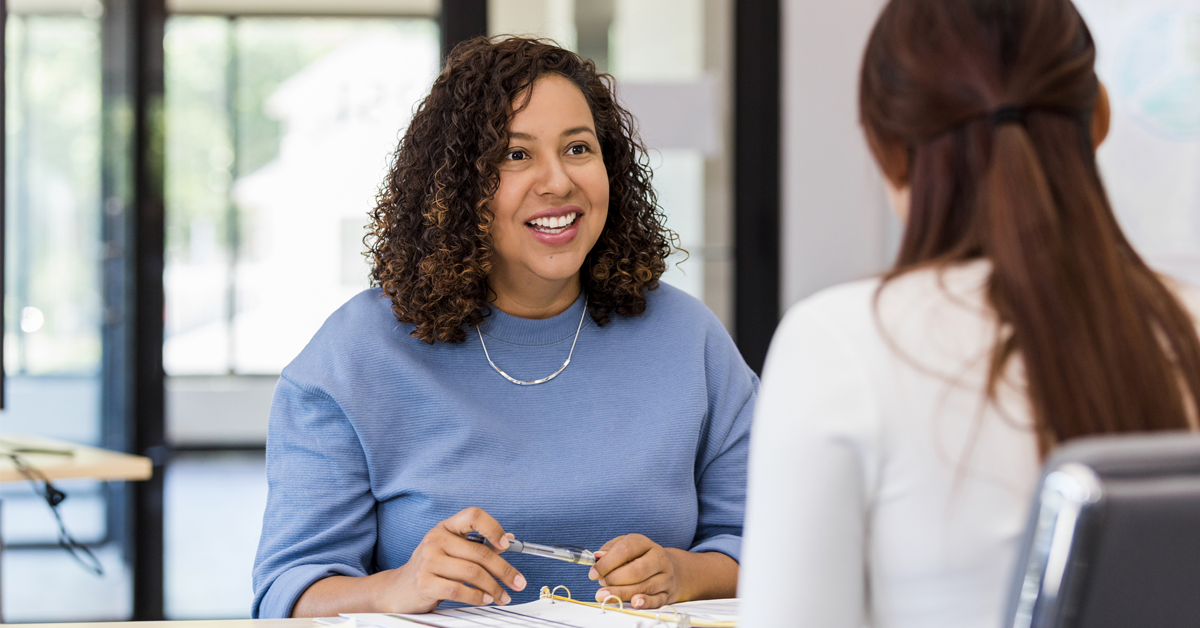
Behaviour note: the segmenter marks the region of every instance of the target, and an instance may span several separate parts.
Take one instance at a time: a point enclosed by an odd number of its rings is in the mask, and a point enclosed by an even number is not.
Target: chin
[[[564,281],[580,275],[580,269],[576,269],[574,272],[554,273],[537,273],[537,276],[546,281],[551,282],[555,282]]]
[[[533,267],[534,274],[544,280],[549,281],[563,281],[579,275],[585,258],[581,257],[577,263],[541,265]]]

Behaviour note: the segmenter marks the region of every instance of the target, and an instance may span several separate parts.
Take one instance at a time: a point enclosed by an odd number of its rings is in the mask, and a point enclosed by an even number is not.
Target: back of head
[[[1200,389],[1200,347],[1192,318],[1161,280],[1144,264],[1121,232],[1102,186],[1095,160],[1093,136],[1107,127],[1096,123],[1097,103],[1106,103],[1094,70],[1095,47],[1088,29],[1070,0],[891,0],[878,20],[865,53],[860,84],[860,113],[868,141],[885,174],[895,186],[910,185],[912,206],[893,277],[916,268],[986,257],[993,266],[987,294],[1002,324],[991,364],[990,395],[1008,360],[1018,354],[1024,362],[1032,411],[1044,452],[1055,442],[1086,434],[1188,427]]]

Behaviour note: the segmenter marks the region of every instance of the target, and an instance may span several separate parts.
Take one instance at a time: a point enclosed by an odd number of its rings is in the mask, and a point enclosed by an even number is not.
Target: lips
[[[578,212],[571,212],[564,215],[539,217],[527,222],[526,225],[531,228],[542,233],[557,234],[561,233],[576,223],[580,215]]]
[[[524,223],[526,227],[537,241],[549,246],[562,246],[571,242],[579,232],[579,225],[583,217],[583,213],[578,207],[570,206],[550,209],[537,213]]]

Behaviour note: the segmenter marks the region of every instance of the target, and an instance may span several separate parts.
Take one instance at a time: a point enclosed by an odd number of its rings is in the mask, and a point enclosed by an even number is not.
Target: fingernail
[[[596,602],[602,602],[610,593],[605,589],[600,589],[596,595]]]
[[[607,586],[606,579],[602,578],[598,581],[601,586]]]
[[[508,536],[506,535],[501,537],[498,546],[500,550],[506,550],[510,545]]]
[[[483,605],[487,605],[491,604],[493,601],[493,597],[485,593],[483,596]]]
[[[607,552],[602,550],[601,551],[597,551],[593,553],[594,558],[598,559],[604,556]]]
[[[506,605],[511,602],[511,598],[508,593],[504,593],[502,594],[501,603],[502,605]]]
[[[589,570],[588,576],[590,580],[596,580],[599,578],[597,570],[594,567]]]
[[[518,574],[514,579],[514,586],[513,588],[519,591],[524,589],[526,586],[526,580],[522,575]]]
[[[644,598],[638,597],[633,600],[633,606],[639,608],[643,606],[644,606],[645,602]]]

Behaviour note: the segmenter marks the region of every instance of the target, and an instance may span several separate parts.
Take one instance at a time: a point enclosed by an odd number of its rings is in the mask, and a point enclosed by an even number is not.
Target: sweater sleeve
[[[376,502],[370,488],[367,461],[358,436],[340,407],[330,397],[317,390],[303,388],[287,378],[286,370],[276,389],[270,415],[267,452],[268,501],[253,573],[254,596],[252,618],[287,618],[302,593],[316,581],[332,575],[363,576],[369,572],[376,541]]]
[[[744,599],[741,625],[747,628],[788,625],[833,628],[859,628],[866,623],[866,551],[867,517],[878,444],[879,422],[868,370],[846,337],[814,304],[806,303],[794,308],[781,324],[770,347],[752,438],[745,553],[739,584],[739,598]]]
[[[750,428],[758,385],[758,379],[744,361],[723,327],[710,335],[706,352],[709,414],[707,432],[700,445],[696,469],[698,504],[698,519],[696,535],[690,552],[721,552],[740,562],[743,520],[745,514],[746,476]]]

